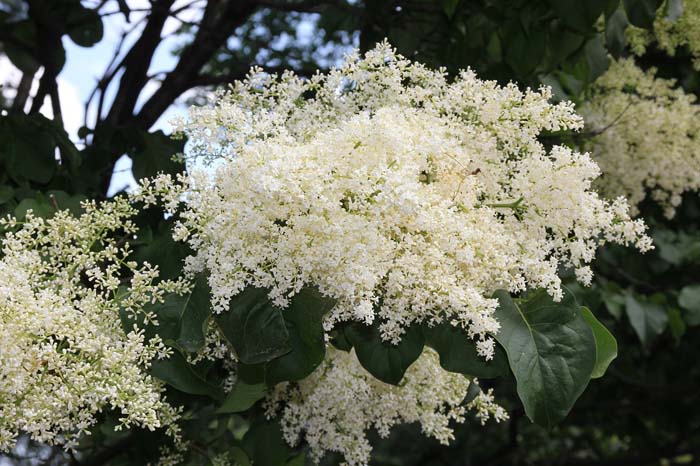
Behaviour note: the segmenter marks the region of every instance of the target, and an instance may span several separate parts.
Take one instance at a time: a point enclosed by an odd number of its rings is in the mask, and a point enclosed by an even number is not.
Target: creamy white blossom
[[[178,429],[174,422],[178,415],[177,410],[166,403],[163,396],[163,384],[146,373],[152,358],[167,356],[167,349],[158,337],[146,341],[142,332],[136,328],[125,334],[118,312],[141,313],[144,305],[160,301],[165,292],[182,291],[184,282],[157,282],[158,270],[146,264],[140,265],[125,260],[129,254],[129,246],[119,243],[113,233],[134,234],[135,228],[130,219],[136,212],[124,198],[97,206],[93,203],[84,203],[85,214],[77,218],[63,210],[47,221],[29,214],[23,223],[11,218],[2,220],[0,227],[8,230],[4,235],[0,260],[0,411],[0,451],[11,449],[18,434],[23,433],[40,442],[72,447],[81,435],[97,422],[97,413],[110,409],[120,413],[120,428],[134,425],[152,429],[166,427],[174,437],[179,438]]]
[[[300,382],[279,384],[267,400],[268,416],[279,416],[285,439],[294,446],[302,436],[309,445],[312,459],[317,463],[326,452],[338,452],[342,454],[346,464],[352,466],[368,464],[372,448],[365,433],[373,427],[381,437],[387,437],[392,427],[401,423],[418,423],[426,436],[434,438],[444,445],[455,439],[450,422],[463,422],[468,411],[472,410],[482,424],[490,417],[499,422],[508,418],[507,413],[495,403],[490,392],[479,392],[473,400],[463,403],[471,382],[463,375],[445,371],[440,367],[438,356],[432,349],[426,349],[419,359],[408,369],[400,386],[390,385],[379,381],[363,369],[352,351],[348,353],[330,348],[326,358],[313,374]]]
[[[700,109],[694,95],[685,93],[674,81],[656,77],[654,69],[644,71],[637,66],[632,59],[622,59],[612,63],[608,71],[595,82],[591,96],[581,110],[593,135],[584,147],[591,151],[603,174],[597,184],[602,193],[611,198],[625,196],[629,201],[633,215],[638,213],[637,207],[648,195],[662,206],[667,217],[673,216],[684,192],[700,189]]]
[[[632,51],[636,55],[643,55],[652,43],[669,55],[674,56],[679,48],[686,47],[693,58],[693,64],[696,69],[700,69],[700,0],[683,0],[682,3],[673,1],[674,4],[681,3],[681,14],[677,17],[669,11],[669,0],[665,0],[660,6],[655,17],[652,31],[632,26],[628,27],[626,31],[626,36]]]
[[[351,54],[343,66],[305,81],[287,72],[278,79],[257,69],[209,108],[194,108],[179,128],[189,136],[192,154],[216,160],[215,166],[175,181],[166,176],[145,182],[137,198],[153,203],[162,197],[171,210],[184,203],[176,233],[177,239],[188,241],[196,254],[187,261],[188,272],[208,271],[214,311],[225,312],[231,298],[249,285],[270,288],[272,298],[281,306],[305,285],[315,286],[338,302],[325,323],[329,330],[338,321],[379,319],[384,338],[397,343],[405,327],[413,323],[449,321],[464,328],[477,340],[480,353],[489,359],[494,347],[488,335],[497,331],[492,293],[501,287],[515,293],[529,287],[544,287],[557,299],[561,296],[559,266],[574,267],[584,282],[591,280],[588,265],[598,246],[607,241],[632,243],[644,251],[651,246],[642,221],[631,221],[623,199],[611,203],[600,198],[591,187],[600,170],[590,156],[559,145],[547,151],[537,138],[541,131],[578,130],[583,124],[570,103],[550,104],[550,88],[521,91],[513,84],[503,87],[465,70],[451,83],[443,70],[430,70],[398,55],[385,43],[361,57]]]

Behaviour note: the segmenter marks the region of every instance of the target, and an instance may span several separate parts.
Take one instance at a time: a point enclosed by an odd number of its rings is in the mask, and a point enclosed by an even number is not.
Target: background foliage
[[[651,29],[655,14],[671,14],[683,5],[679,0],[451,0],[431,1],[261,0],[153,1],[136,7],[133,1],[7,0],[0,2],[0,51],[23,73],[20,82],[6,84],[0,104],[0,214],[23,216],[27,209],[48,217],[58,208],[79,209],[79,200],[89,197],[106,198],[115,163],[124,153],[131,157],[136,178],[183,169],[170,156],[183,150],[185,142],[150,129],[164,111],[180,99],[201,102],[209,89],[242,78],[253,64],[272,71],[292,69],[305,76],[335,64],[350,45],[367,49],[386,37],[405,56],[453,71],[470,66],[482,77],[528,86],[551,85],[557,98],[585,101],[588,86],[607,69],[609,57],[626,56],[625,28],[629,25]],[[654,205],[642,205],[642,215],[650,226],[657,249],[644,256],[623,248],[603,248],[596,261],[596,280],[590,289],[570,284],[573,293],[617,338],[620,353],[604,377],[592,381],[569,415],[548,430],[530,423],[516,394],[516,374],[482,382],[495,388],[511,414],[508,423],[457,427],[457,440],[448,448],[426,439],[412,426],[397,428],[388,440],[376,440],[375,465],[618,465],[695,464],[700,456],[700,366],[695,362],[700,354],[700,203],[696,193],[686,195],[676,218],[667,221]],[[292,451],[282,441],[276,424],[263,422],[257,402],[264,393],[265,382],[301,378],[316,366],[290,358],[264,364],[252,335],[246,348],[236,348],[246,364],[233,394],[226,400],[217,385],[216,368],[189,366],[182,356],[154,365],[153,373],[171,385],[168,397],[186,405],[185,432],[196,441],[188,456],[189,464],[204,464],[222,450],[239,463],[304,465],[304,450]],[[65,132],[57,79],[66,62],[65,41],[89,48],[103,40],[106,15],[122,15],[138,39],[129,46],[120,43],[108,68],[95,85],[85,123],[74,140]],[[115,415],[104,412],[104,419],[75,455],[23,443],[2,464],[143,465],[157,454],[158,434],[142,431],[114,432]],[[167,302],[157,310],[166,327],[160,333],[188,352],[202,344],[206,285],[199,282],[190,297]],[[170,240],[170,221],[147,209],[139,220],[143,232],[136,245],[136,257],[158,263],[166,277],[176,275],[186,251]],[[657,67],[661,76],[676,78],[688,93],[700,93],[700,79],[686,50],[672,57],[652,47],[638,60],[644,68]],[[197,12],[195,21],[182,20],[174,34],[180,42],[173,70],[150,76],[148,67],[161,41],[164,23],[187,8]],[[276,315],[271,307],[268,315],[283,329],[295,328],[294,318],[317,323],[288,337],[287,350],[323,358],[307,351],[320,336],[320,316]],[[363,341],[368,348],[374,336],[347,328],[337,336],[337,347]],[[301,26],[310,27],[314,34],[302,40],[296,33]],[[48,101],[55,117],[48,119],[38,111]],[[404,365],[417,357],[413,348],[406,348]],[[220,322],[222,328],[237,329],[236,322]],[[237,314],[226,319],[247,319]],[[442,334],[432,344],[446,340]]]

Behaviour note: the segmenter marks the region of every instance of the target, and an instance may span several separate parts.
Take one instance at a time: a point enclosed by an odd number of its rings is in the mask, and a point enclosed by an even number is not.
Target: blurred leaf
[[[69,10],[65,20],[67,33],[71,40],[77,45],[84,47],[90,47],[102,40],[103,34],[104,33],[102,20],[96,11],[77,4],[77,5]]]
[[[596,21],[603,13],[607,4],[607,0],[588,0],[584,1],[572,0],[548,0],[551,7],[559,17],[563,19],[567,25],[582,32],[589,32]]]
[[[3,50],[12,63],[24,73],[34,74],[41,65],[36,56],[37,42],[36,26],[31,20],[23,20],[7,25],[6,23],[3,27],[11,36],[13,40],[3,41]]]
[[[459,0],[441,0],[441,5],[442,3],[443,10],[448,18],[452,18],[459,3]]]
[[[607,51],[600,35],[596,35],[595,37],[587,42],[584,47],[584,51],[589,70],[588,81],[591,82],[603,74],[609,68],[609,60]]]
[[[217,409],[217,413],[234,413],[246,411],[250,408],[258,401],[264,397],[267,392],[267,385],[263,383],[259,384],[247,384],[241,380],[237,380],[233,387],[226,397],[222,405]]]
[[[651,30],[652,29],[657,10],[661,4],[663,0],[624,0],[624,4],[628,19],[631,24],[638,27]]]
[[[675,308],[669,308],[667,311],[669,324],[669,328],[672,336],[677,346],[679,344],[682,337],[686,331],[686,324],[683,319],[679,310]]]
[[[22,220],[24,219],[28,211],[31,210],[34,216],[38,217],[47,218],[51,216],[56,211],[43,199],[26,198],[21,200],[15,209],[13,214],[17,219]]]
[[[12,187],[5,185],[0,185],[0,205],[7,203],[8,201],[12,199],[14,195],[14,191]]]
[[[609,17],[605,21],[605,37],[606,47],[613,57],[618,58],[622,53],[626,45],[626,37],[625,32],[628,25],[628,21],[624,10],[621,6]]]
[[[536,69],[543,57],[545,49],[547,36],[545,30],[537,30],[528,35],[521,30],[511,39],[509,45],[506,49],[505,61],[512,66],[515,71],[520,75],[527,75]]]
[[[140,180],[144,178],[152,177],[161,172],[168,174],[176,174],[184,170],[184,165],[173,161],[171,156],[183,152],[185,141],[184,139],[174,139],[166,135],[161,130],[151,133],[141,132],[139,136],[138,142],[133,153],[133,173],[136,180]]]
[[[647,301],[642,297],[638,297],[631,293],[627,294],[625,302],[627,315],[635,332],[644,346],[646,347],[659,335],[664,331],[668,322],[668,316],[664,309],[661,305]]]
[[[689,285],[682,288],[679,295],[678,300],[679,305],[685,310],[687,311],[684,317],[685,322],[690,326],[700,325],[700,285]]]
[[[51,180],[57,168],[56,153],[56,142],[51,134],[47,134],[46,127],[47,119],[42,115],[11,114],[7,116],[0,117],[0,139],[4,142],[0,148],[0,157],[4,156],[9,174],[16,180],[27,179],[38,183],[45,184]]]
[[[277,421],[258,421],[253,423],[243,439],[244,448],[252,460],[255,466],[277,466],[284,465],[291,451],[287,445],[283,437],[281,427]]]

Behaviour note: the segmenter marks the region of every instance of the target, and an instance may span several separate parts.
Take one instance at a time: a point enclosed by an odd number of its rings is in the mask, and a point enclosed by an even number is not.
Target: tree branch
[[[163,26],[170,14],[170,8],[175,0],[157,0],[153,2],[153,6],[141,36],[131,48],[122,63],[124,72],[120,80],[119,87],[106,121],[117,125],[129,119],[132,115],[138,98],[143,88],[148,81],[147,72],[156,49],[160,43]]]
[[[216,52],[226,41],[232,32],[248,18],[258,6],[256,2],[249,0],[211,0],[207,5],[200,26],[192,43],[184,49],[176,67],[166,75],[160,87],[143,106],[137,117],[137,122],[142,128],[146,129],[153,125],[159,116],[185,91],[193,87],[193,83],[199,76],[201,70]]]

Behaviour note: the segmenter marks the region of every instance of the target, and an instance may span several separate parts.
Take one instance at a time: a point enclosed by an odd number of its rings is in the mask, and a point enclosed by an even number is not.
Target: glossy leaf
[[[421,355],[425,342],[424,335],[418,326],[409,327],[396,346],[382,340],[378,323],[376,319],[373,325],[354,323],[345,329],[346,336],[355,349],[358,360],[365,369],[378,379],[386,383],[398,385],[407,369]]]
[[[483,379],[498,377],[509,373],[507,357],[502,347],[497,344],[494,358],[489,362],[477,354],[476,346],[474,340],[467,335],[465,331],[446,322],[432,327],[423,327],[427,345],[433,348],[438,354],[440,358],[440,364],[445,370],[473,376]]]
[[[209,287],[205,276],[200,275],[196,281],[191,292],[184,297],[179,320],[179,330],[177,338],[177,342],[181,347],[190,352],[196,352],[204,345],[207,320],[210,315],[210,298]]]
[[[176,351],[168,358],[163,360],[157,359],[153,361],[150,370],[151,374],[167,383],[169,385],[183,392],[198,395],[205,395],[217,399],[223,399],[223,391],[218,387],[212,384],[195,371],[194,367],[190,365],[180,353]]]
[[[523,302],[515,302],[507,292],[501,290],[494,295],[500,302],[495,315],[502,327],[495,338],[505,348],[510,366],[517,383],[517,391],[528,417],[534,422],[549,429],[565,417],[588,384],[596,362],[596,345],[592,330],[580,314],[578,305],[572,295],[567,291],[562,302],[556,303],[543,291],[536,292]]]
[[[325,339],[322,318],[335,304],[334,300],[324,297],[314,288],[304,288],[291,299],[289,307],[282,311],[285,325],[289,335],[290,352],[268,362],[266,369],[266,380],[271,385],[284,381],[290,381],[299,380],[309,375],[323,360],[325,353]]]
[[[224,335],[234,348],[240,361],[246,364],[255,364],[272,360],[289,352],[292,348],[289,341],[289,335],[280,309],[276,307],[268,297],[267,289],[249,287],[233,298],[230,303],[229,310],[216,315],[215,320],[221,329]]]

